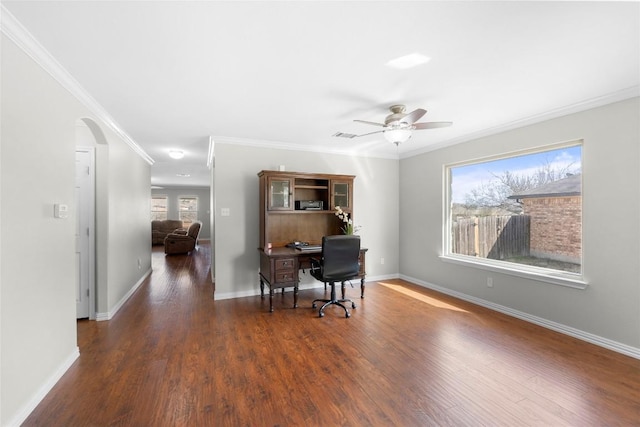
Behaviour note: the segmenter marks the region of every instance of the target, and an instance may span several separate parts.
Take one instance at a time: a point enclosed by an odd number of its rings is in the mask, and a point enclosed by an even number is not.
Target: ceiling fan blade
[[[357,120],[357,119],[353,121],[357,122],[367,124],[384,127],[385,125],[386,124],[374,122],[362,120]]]
[[[431,129],[447,127],[451,126],[454,123],[450,122],[424,122],[422,123],[415,123],[413,126],[417,129]]]
[[[404,122],[405,122],[409,124],[413,124],[414,123],[426,114],[427,111],[419,108],[406,115],[399,121]]]

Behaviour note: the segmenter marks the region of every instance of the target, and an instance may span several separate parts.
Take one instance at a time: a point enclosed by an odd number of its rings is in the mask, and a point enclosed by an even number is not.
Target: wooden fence
[[[517,215],[513,216],[497,216],[458,218],[453,221],[452,239],[452,249],[453,253],[493,259],[503,259],[515,256],[528,256],[530,245],[530,217],[526,215]]]

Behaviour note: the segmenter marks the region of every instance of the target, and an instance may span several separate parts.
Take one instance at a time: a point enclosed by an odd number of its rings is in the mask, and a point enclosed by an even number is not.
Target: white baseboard
[[[17,427],[21,425],[47,394],[54,386],[80,355],[79,349],[77,346],[72,353],[45,382],[36,393],[6,425],[12,427]],[[96,313],[96,321],[106,320],[110,320],[142,284],[147,277],[151,274],[152,270],[150,268],[116,305],[113,309],[106,313]]]
[[[565,325],[542,318],[491,302],[429,283],[409,276],[400,275],[401,279],[475,304],[526,321],[573,337],[608,349],[640,360],[640,349],[605,338]]]
[[[123,297],[113,308],[113,309],[105,313],[96,313],[96,321],[103,321],[112,319],[119,310],[124,304],[135,292],[142,284],[152,272],[152,269],[149,269],[138,281]]]
[[[400,275],[397,273],[393,274],[376,276],[367,276],[366,278],[366,282],[374,282],[388,280],[399,279]]]
[[[260,288],[249,289],[249,290],[235,292],[217,293],[219,292],[214,293],[214,300],[221,300],[261,295],[260,294]],[[366,277],[366,282],[396,279],[400,277],[397,273],[390,275]],[[314,289],[324,286],[321,282],[316,281],[312,283],[299,284],[299,290]],[[285,288],[285,292],[292,292],[293,287]],[[268,286],[265,284],[265,296],[268,296]],[[354,286],[357,280],[353,280]],[[252,285],[247,285],[248,287]]]
[[[217,291],[214,295],[214,300],[221,300],[239,298],[243,297],[256,296],[260,295],[260,288],[242,291],[234,292],[218,293]],[[324,285],[318,281],[317,283],[307,284],[303,284],[299,285],[299,290],[311,289],[321,287]],[[268,296],[269,289],[267,285],[265,285],[265,296]],[[285,288],[285,292],[289,292],[293,291],[293,287]]]
[[[6,425],[8,427],[19,427],[33,411],[71,366],[80,355],[79,349],[77,346],[72,352],[45,382],[39,389]]]

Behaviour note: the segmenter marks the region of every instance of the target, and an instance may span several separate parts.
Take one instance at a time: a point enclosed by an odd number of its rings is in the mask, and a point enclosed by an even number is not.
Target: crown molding
[[[73,77],[29,32],[7,9],[4,5],[0,4],[0,13],[1,31],[43,69],[83,104],[97,119],[101,121],[148,163],[153,166],[154,161],[122,128],[107,112]]]
[[[637,85],[601,96],[583,101],[536,115],[513,121],[506,124],[485,129],[474,132],[446,141],[434,144],[424,148],[404,153],[399,157],[402,159],[413,157],[421,154],[461,143],[467,142],[484,137],[489,136],[530,125],[591,109],[640,96],[640,86]]]

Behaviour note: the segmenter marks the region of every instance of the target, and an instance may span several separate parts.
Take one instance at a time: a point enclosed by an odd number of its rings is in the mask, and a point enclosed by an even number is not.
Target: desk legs
[[[364,298],[365,284],[365,279],[363,276],[360,281],[361,293],[361,298]],[[345,299],[345,282],[342,282],[341,286],[342,298],[343,299]],[[326,290],[326,282],[324,283],[325,287],[325,292]]]
[[[266,283],[269,287],[269,303],[270,307],[269,311],[272,312],[274,311],[273,302],[274,290],[269,282]],[[299,289],[297,283],[294,287],[294,301],[293,308],[298,308],[298,297]],[[261,294],[261,298],[264,298],[264,291],[265,281],[262,275],[259,273],[260,290]],[[283,296],[285,288],[283,286],[282,290]],[[344,293],[344,288],[343,291]]]
[[[273,294],[274,294],[273,290],[269,284],[269,296],[270,310],[268,311],[272,312],[274,311],[273,304]],[[261,298],[264,298],[264,287],[265,283],[263,278],[261,274],[260,273],[259,278],[260,284]]]

